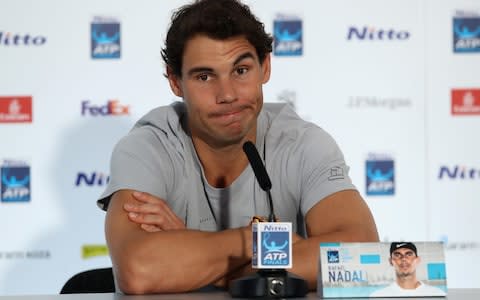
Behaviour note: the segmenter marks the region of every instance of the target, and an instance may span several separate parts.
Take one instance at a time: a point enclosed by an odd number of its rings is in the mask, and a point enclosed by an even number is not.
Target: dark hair
[[[261,64],[272,49],[272,37],[264,31],[264,25],[253,15],[248,6],[243,4],[237,0],[197,0],[191,4],[183,6],[173,13],[170,27],[168,31],[165,43],[165,47],[161,51],[162,57],[166,64],[172,71],[174,75],[181,76],[182,60],[186,42],[193,37],[199,34],[204,34],[210,38],[222,40],[237,36],[243,36],[252,44]]]

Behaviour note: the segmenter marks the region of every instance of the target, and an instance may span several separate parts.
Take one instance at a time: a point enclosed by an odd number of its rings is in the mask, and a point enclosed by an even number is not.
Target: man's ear
[[[266,55],[261,67],[262,67],[262,72],[263,78],[262,83],[266,84],[269,80],[271,72],[271,54],[269,53]]]
[[[392,259],[390,256],[389,261],[390,265],[393,266]]]
[[[418,255],[416,258],[417,265],[421,263],[421,259]]]
[[[169,67],[167,67],[166,73],[167,71],[167,76],[169,83],[171,89],[174,94],[178,97],[184,98],[183,97],[183,93],[181,85],[181,80],[178,76],[174,74],[173,70]]]

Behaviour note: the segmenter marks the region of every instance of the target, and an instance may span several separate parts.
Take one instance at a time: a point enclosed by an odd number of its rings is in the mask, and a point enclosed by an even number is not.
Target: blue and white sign
[[[292,224],[288,222],[262,222],[252,224],[253,236],[253,247],[252,266],[255,268],[261,268],[276,269],[291,268],[292,264],[292,247],[291,242],[292,228]]]

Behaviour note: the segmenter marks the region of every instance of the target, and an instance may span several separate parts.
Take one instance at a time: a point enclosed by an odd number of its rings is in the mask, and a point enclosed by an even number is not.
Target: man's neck
[[[415,289],[421,285],[421,283],[417,280],[416,276],[408,276],[404,277],[397,277],[396,281],[399,286],[404,289]]]
[[[213,147],[202,140],[198,138],[192,137],[193,143],[203,169],[207,180],[210,185],[219,188],[229,187],[235,180],[245,169],[249,163],[247,158],[243,151],[243,143],[248,140],[248,139],[237,144],[234,144],[222,147]],[[250,139],[253,143],[256,139]]]

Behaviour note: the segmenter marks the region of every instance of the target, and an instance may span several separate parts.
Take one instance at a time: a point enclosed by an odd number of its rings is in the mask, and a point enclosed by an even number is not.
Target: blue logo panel
[[[275,20],[274,23],[274,55],[281,56],[301,56],[303,53],[303,39],[302,20]]]
[[[289,231],[283,231],[281,232],[261,232],[262,237],[261,254],[261,260],[263,265],[280,266],[287,265],[290,263],[289,252]]]
[[[116,59],[120,58],[121,52],[121,44],[120,27],[120,23],[91,23],[91,57],[94,59]]]
[[[480,17],[468,17],[464,18],[453,18],[453,50],[455,53],[480,52]]]
[[[26,166],[2,166],[1,169],[1,202],[26,202],[30,201],[31,197],[30,192],[30,167]]]
[[[327,259],[328,263],[339,263],[340,259],[339,258],[339,252],[336,250],[329,250],[331,251],[327,251]]]
[[[371,196],[380,195],[394,195],[395,191],[394,160],[366,160],[366,194]]]

